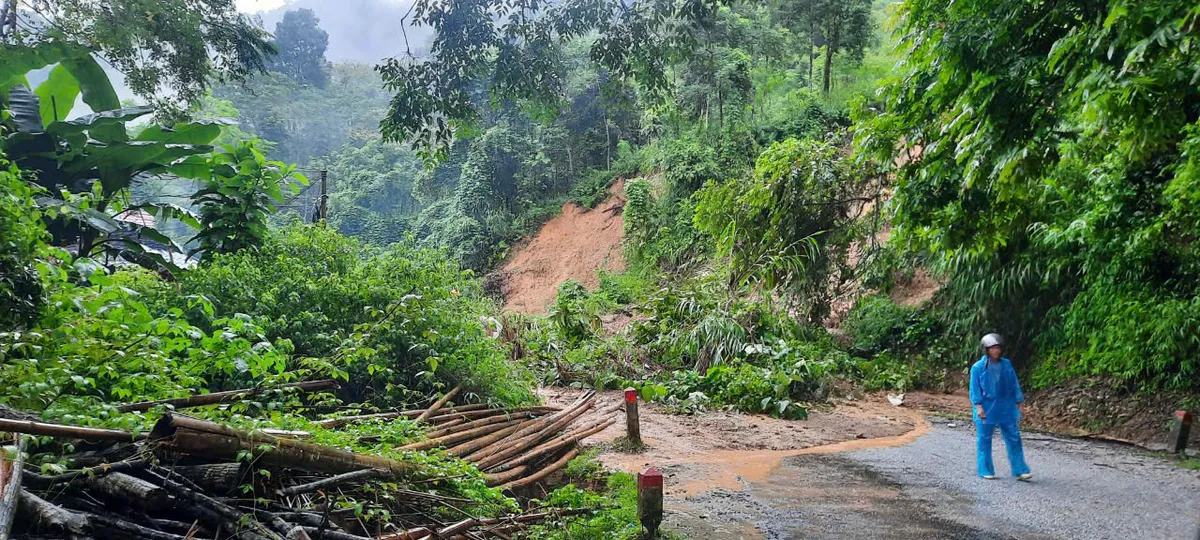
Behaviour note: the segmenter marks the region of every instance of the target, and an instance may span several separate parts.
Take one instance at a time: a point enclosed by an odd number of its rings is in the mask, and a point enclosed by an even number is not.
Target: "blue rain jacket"
[[[1023,394],[1014,368],[1006,357],[994,362],[989,362],[989,356],[985,355],[970,369],[970,399],[973,405],[982,405],[987,419],[979,419],[977,406],[972,407],[973,418],[977,422],[1000,425],[1018,421],[1021,414],[1016,404],[1023,402]]]

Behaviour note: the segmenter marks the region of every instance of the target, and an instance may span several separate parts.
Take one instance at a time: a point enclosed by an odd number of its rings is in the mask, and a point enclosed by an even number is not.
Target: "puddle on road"
[[[928,433],[931,426],[920,413],[906,411],[908,418],[914,425],[913,429],[900,435],[861,439],[857,439],[793,450],[715,450],[699,455],[657,461],[651,464],[668,470],[668,478],[685,478],[680,482],[667,482],[667,496],[685,497],[698,495],[714,489],[738,490],[748,483],[762,482],[787,458],[801,455],[844,452],[876,448],[886,448],[907,444]],[[639,455],[617,454],[606,454],[602,458],[606,465],[635,474],[647,466],[645,459]],[[647,443],[653,447],[656,441],[648,439]]]

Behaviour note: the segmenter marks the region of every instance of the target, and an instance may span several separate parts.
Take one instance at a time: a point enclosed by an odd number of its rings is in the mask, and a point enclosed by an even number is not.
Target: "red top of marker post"
[[[638,488],[663,488],[663,474],[653,467],[650,467],[638,473]]]
[[[625,402],[636,402],[638,394],[637,390],[633,388],[627,388],[624,392]]]
[[[1183,423],[1191,424],[1193,419],[1191,414],[1187,411],[1183,410],[1179,410],[1175,412],[1175,416],[1180,419]]]

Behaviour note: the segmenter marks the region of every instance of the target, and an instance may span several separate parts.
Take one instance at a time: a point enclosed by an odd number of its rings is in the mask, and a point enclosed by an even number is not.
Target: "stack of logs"
[[[146,436],[119,431],[0,419],[0,431],[17,434],[13,442],[23,450],[29,439],[21,433],[79,440],[78,446],[96,448],[73,455],[74,472],[47,476],[22,463],[22,453],[0,454],[0,540],[44,538],[186,540],[195,538],[240,539],[412,540],[506,538],[529,525],[581,511],[536,508],[522,514],[491,518],[471,516],[459,508],[472,501],[437,494],[428,488],[445,481],[410,463],[304,442],[308,433],[265,430],[249,432],[169,411]],[[429,426],[425,440],[401,448],[405,450],[441,449],[477,465],[488,485],[511,491],[535,484],[563,468],[578,452],[579,441],[611,425],[613,409],[594,412],[595,394],[587,391],[566,408],[536,407],[496,410],[483,405],[445,406],[458,391],[457,387],[426,409],[333,418],[317,422],[326,429],[336,429],[354,422],[405,417]],[[336,503],[339,497],[380,501],[366,484],[374,479],[408,485],[388,488],[385,519],[366,520]],[[457,521],[447,521],[443,516],[458,513]],[[188,403],[172,403],[177,410]]]

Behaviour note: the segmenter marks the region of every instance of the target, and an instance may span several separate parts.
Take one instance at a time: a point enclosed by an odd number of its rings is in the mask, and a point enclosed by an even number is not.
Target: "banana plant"
[[[80,258],[104,254],[120,257],[160,271],[176,272],[176,264],[146,246],[146,241],[165,244],[183,254],[183,249],[160,231],[124,216],[143,212],[159,218],[178,219],[199,229],[198,217],[182,207],[159,203],[129,204],[129,188],[137,179],[170,172],[171,167],[187,158],[212,153],[211,142],[221,134],[221,119],[180,124],[169,128],[157,126],[146,128],[135,138],[129,135],[126,123],[152,113],[154,108],[143,106],[121,108],[112,84],[87,50],[63,46],[50,46],[22,50],[0,69],[0,86],[0,150],[46,192],[39,200],[48,218],[48,229],[58,245],[75,245],[74,256]],[[28,86],[26,72],[54,64],[46,81],[32,89]],[[67,120],[75,102],[79,96],[95,113]]]

